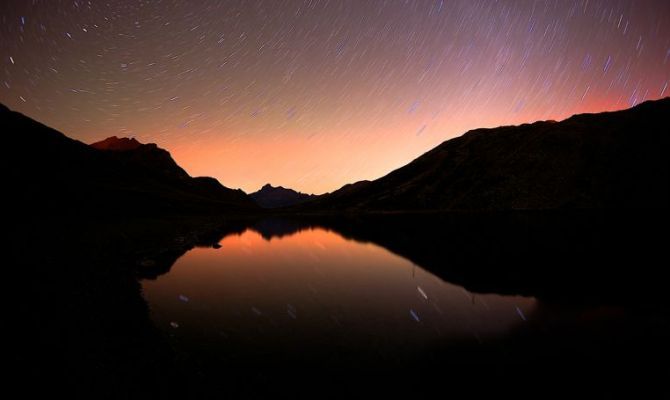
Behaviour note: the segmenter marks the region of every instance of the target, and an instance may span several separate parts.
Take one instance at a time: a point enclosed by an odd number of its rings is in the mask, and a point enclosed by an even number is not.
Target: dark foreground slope
[[[275,187],[269,184],[266,184],[259,190],[249,195],[259,205],[264,208],[274,208],[285,207],[300,204],[312,199],[316,198],[319,196],[299,192],[289,188],[285,188],[281,186]]]
[[[668,146],[668,116],[670,112],[670,97],[656,101],[650,101],[624,111],[577,115],[560,122],[545,121],[515,126],[473,130],[460,137],[447,141],[408,164],[375,181],[357,183],[323,196],[302,206],[303,210],[460,210],[548,209],[567,208],[651,208],[666,207],[668,203],[668,159],[666,153]]]
[[[174,261],[195,246],[211,246],[219,240],[218,234],[239,232],[242,228],[235,222],[222,217],[203,216],[139,218],[80,218],[43,216],[24,219],[11,230],[7,251],[3,255],[8,292],[4,294],[13,301],[3,322],[11,345],[6,358],[11,366],[7,383],[27,397],[60,394],[75,398],[189,398],[178,391],[185,386],[173,352],[166,339],[150,320],[150,311],[142,295],[139,277],[152,279],[168,270]]]
[[[168,152],[152,144],[143,145],[135,141],[110,138],[107,143],[116,141],[120,146],[90,146],[70,138],[29,118],[0,106],[0,124],[4,133],[3,171],[6,178],[3,192],[15,211],[40,214],[72,214],[137,215],[252,211],[259,208],[243,191],[226,188],[213,178],[193,178],[177,165]]]

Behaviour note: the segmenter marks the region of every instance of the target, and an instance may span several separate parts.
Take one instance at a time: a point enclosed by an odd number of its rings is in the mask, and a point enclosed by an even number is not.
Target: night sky
[[[361,179],[374,179],[406,163],[445,140],[473,128],[563,118],[575,113],[622,109],[646,100],[670,95],[670,1],[563,0],[551,1],[438,0],[374,1],[56,1],[2,0],[0,7],[0,102],[88,144],[112,135],[133,137],[165,147],[190,174],[215,176],[226,186],[254,191],[267,182],[318,194]]]

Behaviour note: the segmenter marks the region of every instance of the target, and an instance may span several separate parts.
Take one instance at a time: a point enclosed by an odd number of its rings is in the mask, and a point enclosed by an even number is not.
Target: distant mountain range
[[[5,195],[20,211],[42,214],[60,214],[147,215],[162,214],[252,212],[260,208],[243,191],[226,188],[213,178],[203,177],[192,178],[173,160],[168,152],[153,144],[142,144],[134,139],[112,137],[90,146],[70,138],[27,117],[0,106],[0,122],[5,133],[3,139],[6,151],[2,161],[7,178],[5,182]]]
[[[268,184],[249,196],[242,191],[227,188],[211,177],[190,177],[172,158],[168,152],[153,144],[143,144],[132,138],[113,137],[88,145],[72,139],[31,119],[0,105],[0,122],[4,130],[4,148],[5,196],[19,212],[141,215],[197,213],[258,213],[264,208],[283,208],[283,212],[332,212],[481,210],[664,208],[668,205],[668,116],[670,112],[670,98],[647,102],[623,111],[577,115],[560,122],[548,121],[489,129],[477,129],[445,142],[408,164],[379,179],[348,184],[329,194],[315,196]]]
[[[266,184],[259,190],[250,194],[250,197],[259,205],[264,208],[276,208],[290,206],[300,204],[319,197],[315,195],[298,192],[292,189],[281,187],[283,186],[274,187],[270,184]]]
[[[576,115],[560,122],[545,121],[528,124],[470,131],[460,137],[446,141],[408,164],[377,180],[357,182],[298,206],[299,211],[486,210],[592,208],[668,208],[668,165],[670,97],[655,101],[649,101],[623,111]]]

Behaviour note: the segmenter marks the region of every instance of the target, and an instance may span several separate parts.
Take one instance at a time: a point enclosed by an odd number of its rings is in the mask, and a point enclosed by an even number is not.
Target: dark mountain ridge
[[[292,189],[279,186],[275,187],[270,184],[266,184],[259,190],[249,195],[259,205],[264,208],[277,208],[290,206],[300,204],[318,197],[317,195],[307,194],[296,191]]]
[[[114,158],[125,167],[133,169],[146,175],[158,179],[166,179],[176,181],[187,181],[192,178],[172,158],[169,152],[159,147],[153,143],[143,144],[132,138],[118,138],[114,136],[101,141],[93,143],[89,146],[105,152],[109,156]]]
[[[297,207],[303,211],[329,211],[474,210],[612,208],[666,208],[668,203],[668,119],[670,112],[670,97],[646,102],[623,111],[576,115],[560,122],[543,121],[515,126],[471,130],[462,136],[446,141],[408,164],[377,180],[349,185]]]
[[[133,139],[110,138],[90,146],[70,138],[21,114],[11,111],[3,106],[0,110],[0,122],[3,127],[6,150],[3,158],[4,168],[8,176],[6,190],[10,194],[9,199],[17,211],[40,214],[127,215],[152,215],[254,211],[260,209],[243,191],[226,188],[213,178],[203,177],[193,178],[177,165],[168,152],[153,144],[142,144]]]
[[[148,144],[143,144],[138,141],[134,138],[124,138],[126,137],[119,138],[116,136],[112,136],[101,141],[90,144],[90,146],[100,150],[110,150],[123,151],[134,150],[143,146],[151,146],[156,147],[158,146],[152,143]]]

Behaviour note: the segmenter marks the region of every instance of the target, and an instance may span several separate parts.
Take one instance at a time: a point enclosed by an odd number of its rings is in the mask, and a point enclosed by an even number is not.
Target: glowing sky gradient
[[[619,109],[670,94],[670,1],[563,0],[549,1],[440,0],[372,1],[53,1],[3,0],[0,6],[0,102],[88,144],[112,135],[129,136],[165,147],[190,174],[215,176],[226,186],[254,191],[267,182],[313,193],[329,192],[349,182],[380,177],[444,141],[470,129],[546,119],[561,119],[575,113]]]

